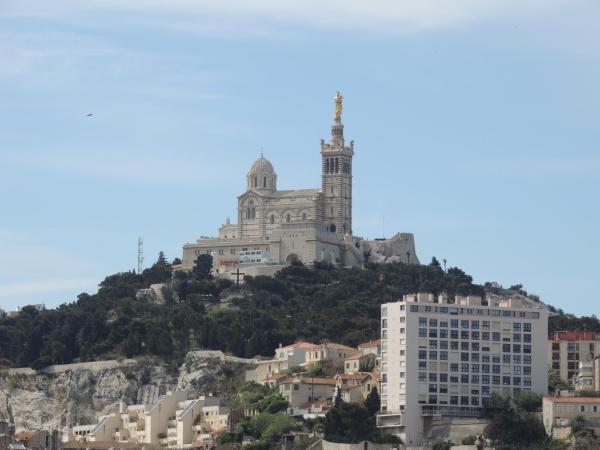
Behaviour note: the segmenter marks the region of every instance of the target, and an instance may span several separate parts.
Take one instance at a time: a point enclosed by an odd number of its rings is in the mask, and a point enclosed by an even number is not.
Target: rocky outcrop
[[[5,419],[15,424],[17,431],[28,429],[61,429],[79,424],[94,424],[100,415],[118,412],[121,404],[125,405],[141,403],[150,404],[167,391],[177,389],[188,390],[190,397],[211,393],[226,397],[233,391],[233,387],[243,380],[244,370],[255,361],[227,356],[219,351],[198,351],[189,353],[180,367],[169,369],[165,364],[155,360],[133,360],[75,364],[66,366],[54,366],[51,371],[29,373],[25,371],[0,374],[0,420]]]

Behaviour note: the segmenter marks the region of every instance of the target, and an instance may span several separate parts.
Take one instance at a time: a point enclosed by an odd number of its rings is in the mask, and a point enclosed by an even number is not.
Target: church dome
[[[261,154],[261,157],[254,162],[250,168],[249,173],[263,173],[274,174],[275,172],[273,167],[270,161],[265,158]]]
[[[276,182],[277,176],[270,161],[265,158],[262,156],[253,163],[247,175],[247,184],[248,190],[263,191],[276,191]]]

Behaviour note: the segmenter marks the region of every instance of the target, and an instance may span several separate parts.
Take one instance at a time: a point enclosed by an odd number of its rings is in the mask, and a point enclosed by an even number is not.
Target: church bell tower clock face
[[[353,141],[349,147],[345,145],[343,133],[343,125],[341,120],[343,100],[342,94],[338,91],[334,99],[335,105],[335,112],[331,132],[330,142],[321,141],[322,169],[323,219],[323,226],[328,232],[341,235],[352,234],[352,173]]]

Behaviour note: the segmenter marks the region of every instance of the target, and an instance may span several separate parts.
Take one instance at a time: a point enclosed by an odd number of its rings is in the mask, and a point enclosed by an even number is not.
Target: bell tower
[[[322,169],[323,224],[328,232],[340,235],[352,234],[352,162],[354,143],[350,141],[350,146],[345,146],[343,131],[343,125],[341,121],[343,98],[338,90],[335,97],[335,113],[331,131],[330,142],[321,141]]]

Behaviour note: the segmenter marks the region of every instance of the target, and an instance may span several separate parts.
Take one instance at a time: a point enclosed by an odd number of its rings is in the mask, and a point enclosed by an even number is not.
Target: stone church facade
[[[372,255],[375,245],[353,235],[352,220],[352,166],[354,151],[353,141],[346,145],[344,137],[344,127],[341,121],[342,98],[339,92],[335,98],[335,114],[329,142],[321,141],[321,187],[313,189],[277,190],[277,175],[270,161],[262,156],[252,164],[246,178],[246,191],[238,197],[237,212],[237,223],[230,223],[229,219],[219,230],[219,237],[202,237],[195,242],[183,245],[182,269],[191,269],[200,253],[213,255],[215,271],[224,272],[240,266],[274,266],[290,263],[295,260],[308,263],[318,260],[351,266],[361,264]],[[402,253],[404,246],[411,255],[395,255],[410,262],[419,263],[414,250],[414,241],[410,233],[395,236],[396,241],[403,242],[401,249],[392,253]]]

